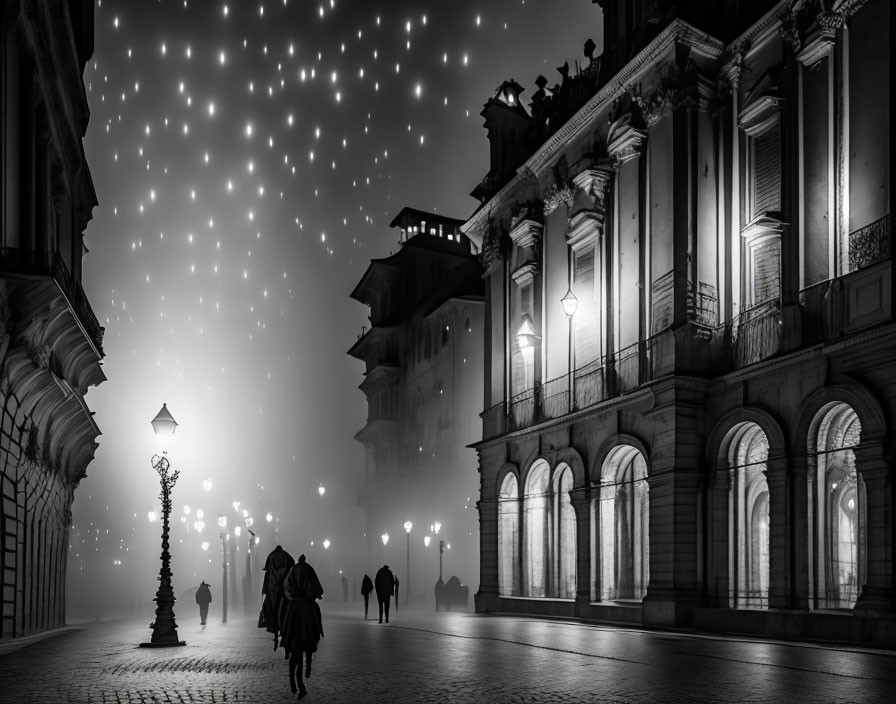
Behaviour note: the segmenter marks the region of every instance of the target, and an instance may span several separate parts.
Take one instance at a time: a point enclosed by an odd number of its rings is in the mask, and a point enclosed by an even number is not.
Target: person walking
[[[366,621],[368,616],[369,600],[370,595],[374,588],[372,580],[370,579],[369,575],[365,574],[362,580],[361,593],[364,600],[364,616]]]
[[[283,598],[282,587],[284,580],[295,563],[294,558],[279,545],[267,557],[264,568],[262,613],[266,630],[274,635],[274,651],[277,649]]]
[[[301,673],[303,652],[305,659],[305,678],[311,677],[312,655],[316,650],[323,633],[320,608],[316,601],[324,596],[322,586],[312,566],[308,564],[303,553],[288,574],[283,584],[283,593],[285,606],[282,624],[281,644],[289,659],[289,679],[291,691],[298,694],[297,699],[301,699],[308,694]]]
[[[197,590],[195,596],[196,602],[199,606],[201,625],[205,625],[206,623],[209,607],[212,600],[212,596],[210,590],[210,586],[203,580]]]
[[[378,571],[374,579],[374,583],[378,601],[379,613],[379,623],[383,623],[383,615],[385,610],[385,622],[389,623],[389,613],[391,597],[395,592],[395,579],[393,574],[387,565],[383,565]]]

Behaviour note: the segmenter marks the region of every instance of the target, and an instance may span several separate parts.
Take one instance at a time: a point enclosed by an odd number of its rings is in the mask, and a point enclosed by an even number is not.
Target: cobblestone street
[[[323,605],[325,637],[315,658],[306,702],[891,702],[896,681],[895,654],[888,652],[617,628],[545,620],[455,613],[397,612],[389,625],[360,617],[361,606]],[[175,703],[248,702],[261,704],[291,700],[282,650],[273,651],[271,637],[249,618],[236,618],[223,625],[212,618],[204,629],[191,608],[179,620],[179,636],[188,643],[183,648],[141,649],[136,645],[150,635],[146,624],[129,621],[89,623],[15,646],[0,643],[0,690],[4,704],[39,702],[115,703],[156,702]]]

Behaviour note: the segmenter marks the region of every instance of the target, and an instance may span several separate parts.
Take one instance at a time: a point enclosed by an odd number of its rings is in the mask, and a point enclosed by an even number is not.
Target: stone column
[[[478,592],[474,596],[475,611],[479,613],[496,611],[498,606],[498,562],[499,558],[498,529],[497,475],[504,462],[504,445],[500,444],[496,446],[479,448],[480,498],[478,502],[480,547],[480,583]]]
[[[893,459],[884,443],[877,442],[872,444],[861,445],[854,450],[857,470],[865,485],[865,496],[866,574],[855,607],[855,611],[873,614],[892,613],[894,609],[893,598],[893,528],[892,513],[894,504],[892,474]]]
[[[767,460],[765,473],[769,494],[769,581],[768,608],[772,609],[791,608],[791,560],[792,552],[791,519],[793,510],[790,497],[793,489],[792,480],[785,457],[779,455],[782,449],[769,448],[769,455],[775,458]]]
[[[811,539],[809,511],[812,490],[809,479],[809,468],[806,455],[798,452],[788,457],[788,462],[790,469],[790,506],[788,547],[790,551],[789,570],[790,608],[805,610],[810,608],[810,567],[813,563],[810,559],[810,554],[816,549],[814,543]]]
[[[590,509],[592,497],[591,493],[592,489],[590,484],[570,492],[571,503],[575,513],[576,519],[576,599],[575,611],[577,616],[581,615],[583,607],[587,607],[591,600],[591,513]]]

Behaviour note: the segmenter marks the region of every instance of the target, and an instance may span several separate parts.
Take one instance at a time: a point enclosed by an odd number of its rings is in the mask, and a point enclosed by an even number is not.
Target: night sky
[[[83,75],[91,112],[85,147],[99,202],[86,232],[83,285],[105,330],[105,382],[86,396],[101,431],[99,450],[75,496],[69,565],[70,618],[150,600],[158,567],[159,524],[147,516],[159,508],[150,421],[165,401],[179,424],[171,465],[182,472],[174,491],[173,566],[176,593],[220,573],[216,516],[238,517],[231,504],[238,499],[256,521],[263,555],[271,549],[275,535],[295,555],[327,536],[336,560],[350,561],[362,543],[363,513],[354,505],[363,481],[363,448],[352,439],[367,419],[361,363],[345,354],[366,322],[367,308],[347,297],[371,260],[397,248],[397,234],[387,224],[406,205],[464,219],[478,204],[468,194],[488,170],[488,142],[479,111],[503,80],[514,78],[524,87],[527,104],[539,73],[558,83],[557,65],[583,59],[582,46],[590,36],[600,45],[600,9],[589,0],[308,1],[97,0],[95,52]],[[204,531],[194,525],[197,509],[204,511]]]

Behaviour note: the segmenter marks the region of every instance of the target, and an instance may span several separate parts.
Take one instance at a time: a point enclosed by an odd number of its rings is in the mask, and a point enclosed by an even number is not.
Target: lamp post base
[[[145,648],[155,648],[168,647],[185,646],[187,642],[174,640],[169,642],[148,642],[140,643],[138,647]]]

